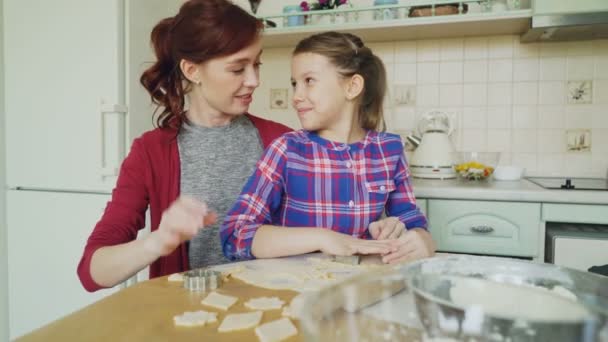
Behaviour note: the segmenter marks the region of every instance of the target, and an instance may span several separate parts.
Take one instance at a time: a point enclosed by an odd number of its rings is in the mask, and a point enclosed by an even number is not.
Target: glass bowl
[[[455,255],[437,257],[363,273],[335,285],[307,295],[301,310],[300,327],[305,341],[435,341],[489,341],[493,342],[572,341],[608,341],[608,278],[593,274],[539,263],[504,258]]]
[[[488,179],[493,173],[498,163],[500,156],[500,152],[455,152],[453,155],[453,167],[459,178],[467,180],[481,180]]]

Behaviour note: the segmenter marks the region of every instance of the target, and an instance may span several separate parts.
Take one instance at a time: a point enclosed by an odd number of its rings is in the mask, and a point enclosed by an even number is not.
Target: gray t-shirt
[[[189,260],[191,268],[197,268],[229,262],[223,255],[219,237],[219,229],[227,212],[234,204],[246,181],[253,171],[256,163],[262,154],[263,148],[257,129],[247,117],[239,116],[226,126],[209,128],[196,125],[192,123],[184,123],[178,137],[178,142],[181,170],[180,190],[182,195],[188,195],[206,202],[209,208],[218,214],[218,222],[200,231],[189,243]]]

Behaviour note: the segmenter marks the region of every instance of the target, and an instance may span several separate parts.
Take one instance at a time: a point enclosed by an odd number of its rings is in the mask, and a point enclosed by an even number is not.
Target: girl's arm
[[[257,230],[254,237],[252,247],[252,254],[257,258],[269,258],[303,254],[318,251],[334,255],[342,255],[346,256],[356,254],[386,254],[397,250],[396,243],[388,240],[369,240],[356,238],[352,236],[336,232],[329,229],[304,227],[303,228],[285,227],[281,227],[266,225],[262,225]]]

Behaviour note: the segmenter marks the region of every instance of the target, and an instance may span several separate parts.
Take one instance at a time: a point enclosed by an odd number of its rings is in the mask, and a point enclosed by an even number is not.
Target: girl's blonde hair
[[[358,116],[362,129],[385,130],[385,124],[383,114],[383,103],[386,91],[386,71],[383,63],[362,41],[358,36],[352,34],[329,31],[313,35],[300,41],[294,50],[293,55],[304,53],[314,53],[327,57],[343,77],[350,77],[358,73],[364,80],[364,89],[359,98]]]

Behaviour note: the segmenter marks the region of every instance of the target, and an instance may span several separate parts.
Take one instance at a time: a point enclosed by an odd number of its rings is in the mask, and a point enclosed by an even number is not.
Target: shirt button
[[[385,191],[386,189],[386,188],[383,184],[380,188],[381,191]]]
[[[352,200],[350,200],[348,204],[350,208],[354,207],[354,201]]]
[[[346,167],[349,168],[353,167],[352,166],[352,164],[350,161],[346,163]]]

